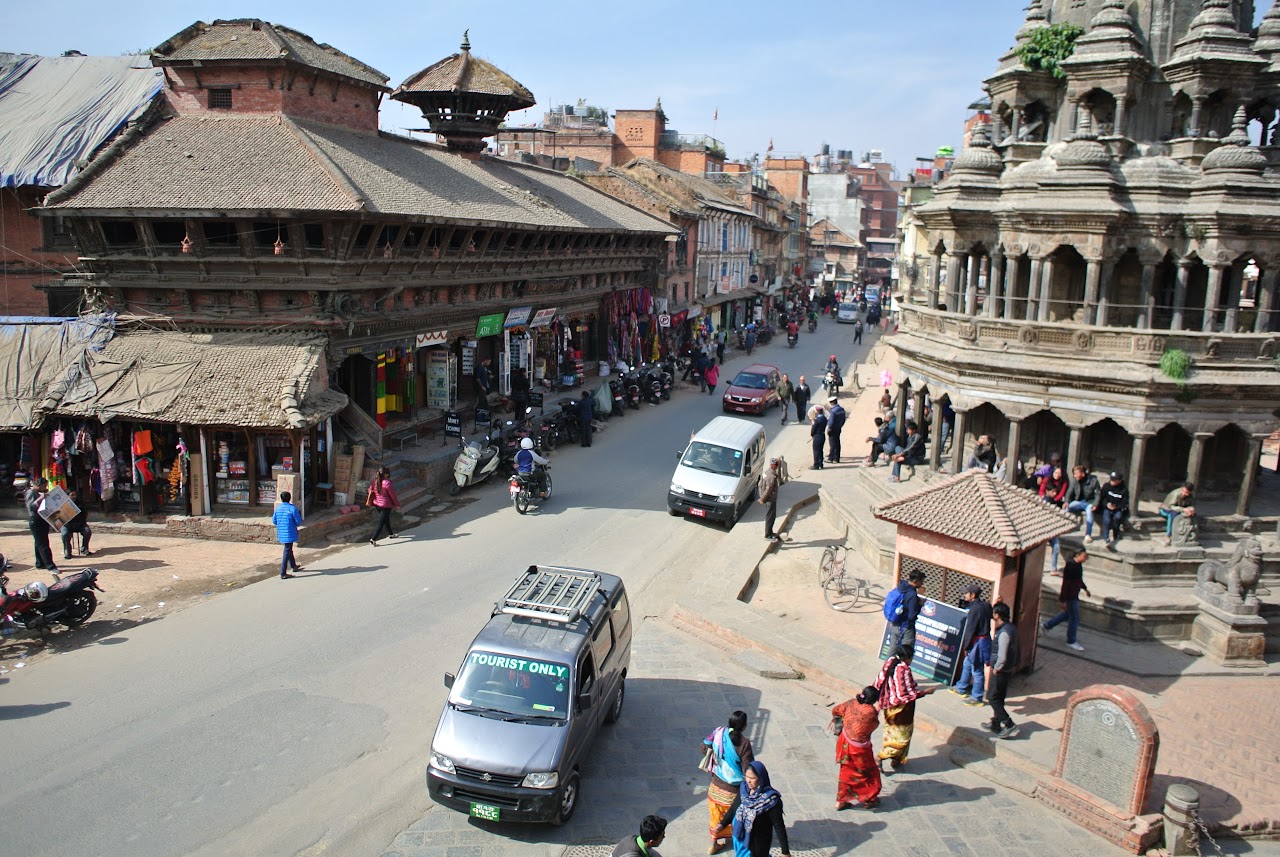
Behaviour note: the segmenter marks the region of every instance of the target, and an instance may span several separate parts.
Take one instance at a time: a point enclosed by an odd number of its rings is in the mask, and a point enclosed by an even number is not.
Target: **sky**
[[[299,30],[384,72],[393,87],[417,71],[458,50],[463,31],[469,30],[473,54],[494,63],[532,91],[539,104],[508,117],[510,125],[536,123],[550,106],[582,100],[609,110],[650,108],[661,97],[670,130],[717,137],[733,160],[764,154],[772,141],[774,155],[815,155],[824,143],[859,154],[878,148],[903,176],[942,145],[959,146],[963,121],[1023,20],[1026,0],[851,0],[842,3],[792,4],[760,1],[652,0],[646,4],[569,0],[493,3],[384,0],[373,5],[329,0],[170,4],[60,0],[53,15],[41,2],[10,3],[0,41],[0,51],[54,55],[73,49],[92,55],[114,55],[153,47],[196,21],[254,17]],[[420,113],[395,102],[384,101],[381,125],[390,130],[423,127]]]

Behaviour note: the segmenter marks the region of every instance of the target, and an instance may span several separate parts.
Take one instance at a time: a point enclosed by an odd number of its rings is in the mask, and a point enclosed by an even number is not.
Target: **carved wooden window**
[[[238,230],[235,222],[225,220],[203,221],[202,229],[206,246],[211,250],[225,252],[238,248],[239,244]]]
[[[136,226],[132,221],[120,220],[103,220],[100,224],[106,246],[110,248],[120,248],[137,247],[139,240]]]
[[[310,251],[322,251],[326,250],[325,231],[323,224],[315,223],[308,223],[303,225],[304,248]]]
[[[183,238],[187,236],[186,224],[183,220],[159,219],[150,221],[152,233],[157,247],[167,250],[173,250],[180,249]]]

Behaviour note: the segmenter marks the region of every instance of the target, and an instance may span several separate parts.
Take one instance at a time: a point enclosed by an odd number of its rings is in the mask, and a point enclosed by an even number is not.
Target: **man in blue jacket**
[[[273,514],[273,523],[276,528],[278,542],[284,545],[280,567],[280,579],[287,579],[295,577],[288,570],[299,571],[303,569],[297,564],[294,554],[294,546],[299,536],[298,528],[302,520],[298,509],[291,501],[292,497],[289,491],[280,492],[280,502]]]
[[[828,397],[829,409],[827,432],[828,438],[828,451],[827,462],[839,464],[841,457],[841,432],[846,421],[847,414],[844,408],[839,404],[836,395]]]

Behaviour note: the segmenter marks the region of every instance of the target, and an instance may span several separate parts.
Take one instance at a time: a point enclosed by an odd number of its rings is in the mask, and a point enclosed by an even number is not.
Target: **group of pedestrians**
[[[764,764],[755,758],[752,744],[746,733],[748,718],[745,712],[738,710],[729,715],[727,725],[715,728],[702,742],[703,763],[699,766],[711,775],[707,795],[710,843],[707,854],[716,854],[728,845],[732,846],[735,857],[768,857],[776,835],[783,857],[789,857],[789,846],[781,794],[772,785],[769,773]],[[615,849],[613,857],[626,857],[630,852]]]
[[[35,568],[49,571],[57,582],[60,578],[61,572],[57,565],[50,544],[50,535],[53,529],[42,513],[42,507],[49,493],[49,483],[44,477],[38,477],[32,480],[23,497],[28,520],[28,527],[33,539],[34,559]],[[88,525],[88,510],[77,505],[79,512],[59,528],[63,549],[63,560],[71,560],[75,551],[85,558],[92,555],[90,544],[93,529]],[[68,496],[74,503],[77,499],[77,493],[73,490],[68,492]]]

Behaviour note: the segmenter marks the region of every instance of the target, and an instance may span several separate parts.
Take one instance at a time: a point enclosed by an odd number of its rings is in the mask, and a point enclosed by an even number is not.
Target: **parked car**
[[[858,319],[858,311],[856,303],[841,303],[838,307],[836,317],[837,323],[855,323]]]
[[[722,400],[723,411],[753,414],[762,414],[780,403],[776,390],[781,374],[778,367],[767,364],[752,364],[738,373],[725,390]]]

